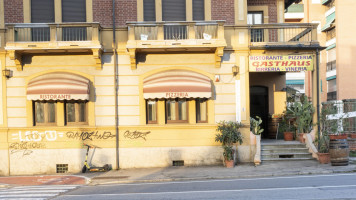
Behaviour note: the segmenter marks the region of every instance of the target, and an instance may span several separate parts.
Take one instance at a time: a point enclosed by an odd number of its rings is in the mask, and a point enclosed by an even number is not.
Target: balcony
[[[44,53],[48,54],[53,53],[89,53],[93,55],[98,69],[101,69],[101,51],[102,47],[99,39],[100,23],[63,23],[59,24],[55,23],[31,23],[29,24],[6,24],[7,32],[7,40],[5,48],[9,53],[11,59],[15,61],[18,70],[22,71],[22,65],[21,61],[22,55]]]
[[[317,40],[317,28],[318,24],[302,23],[283,23],[281,24],[267,24],[255,25],[249,26],[250,48],[253,49],[314,49],[320,46]]]
[[[136,70],[136,52],[192,52],[196,51],[213,52],[215,53],[215,66],[220,68],[221,58],[223,54],[223,50],[227,45],[224,36],[224,21],[205,21],[203,22],[131,22],[127,23],[128,27],[128,40],[126,48],[127,48],[130,54],[131,62],[131,68]]]

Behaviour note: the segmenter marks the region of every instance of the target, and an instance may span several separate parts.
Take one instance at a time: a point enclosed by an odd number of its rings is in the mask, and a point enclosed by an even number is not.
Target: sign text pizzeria
[[[268,72],[289,71],[312,71],[313,69],[313,56],[311,55],[298,55],[278,56],[274,56],[263,55],[259,56],[250,56],[249,59],[249,71],[254,72]]]

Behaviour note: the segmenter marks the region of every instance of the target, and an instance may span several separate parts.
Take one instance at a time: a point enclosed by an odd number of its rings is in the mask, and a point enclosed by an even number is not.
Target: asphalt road
[[[57,200],[74,200],[83,199],[87,200],[96,199],[121,199],[130,200],[153,199],[155,200],[168,199],[176,200],[181,199],[202,199],[206,200],[211,199],[300,199],[356,199],[356,173],[348,174],[314,175],[306,176],[276,177],[241,179],[209,180],[193,181],[171,182],[124,184],[93,186],[84,186],[55,198]]]

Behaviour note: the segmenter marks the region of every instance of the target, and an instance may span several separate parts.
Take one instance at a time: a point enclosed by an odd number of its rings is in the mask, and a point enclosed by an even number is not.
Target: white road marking
[[[120,196],[139,195],[153,195],[172,194],[178,194],[203,193],[232,192],[256,191],[266,191],[285,190],[295,190],[314,189],[333,188],[341,188],[352,187],[356,187],[356,185],[340,185],[338,186],[318,186],[300,187],[280,188],[275,188],[255,189],[247,189],[227,190],[217,190],[197,191],[188,191],[170,192],[166,192],[146,193],[131,193],[111,194],[107,194],[109,193],[103,194],[96,194],[78,195],[72,194],[74,195],[63,195],[61,196],[73,197],[77,197],[96,196]]]
[[[79,186],[75,185],[68,186],[64,185],[51,185],[49,186],[46,185],[42,186],[24,186],[16,187],[0,190],[0,199],[13,199],[20,200],[18,199],[35,200],[44,200],[50,198],[51,198],[60,194],[76,188]]]
[[[170,184],[176,184],[195,183],[199,183],[218,182],[224,182],[243,181],[249,181],[254,180],[252,181],[259,180],[266,180],[285,179],[305,178],[318,177],[324,177],[343,176],[356,176],[356,173],[350,173],[348,174],[340,174],[320,175],[314,175],[296,176],[276,177],[271,177],[255,178],[251,178],[231,179],[225,179],[211,180],[207,180],[195,181],[197,180],[191,181],[171,181],[163,182],[143,183],[118,183],[115,185],[160,185],[165,184],[163,185]],[[102,185],[101,186],[111,187],[114,185]],[[85,186],[88,187],[92,187],[90,186]]]
[[[25,190],[18,190],[16,191],[10,191],[6,192],[0,191],[0,195],[5,194],[17,194],[26,193],[28,193],[26,194],[31,193],[31,191]],[[46,193],[60,193],[68,191],[66,190],[41,190],[39,191],[32,191],[32,193],[36,193],[40,192],[44,193],[48,192]]]

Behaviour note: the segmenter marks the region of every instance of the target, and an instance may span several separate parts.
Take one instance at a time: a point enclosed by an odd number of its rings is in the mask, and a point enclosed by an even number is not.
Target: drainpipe
[[[320,94],[319,84],[320,80],[319,79],[319,49],[316,49],[316,63],[317,79],[317,121],[318,127],[317,125],[318,129],[318,138],[320,138],[320,125],[319,121],[320,117],[320,105],[319,92]],[[318,152],[320,149],[320,144],[318,141]]]
[[[113,27],[112,25],[113,33],[113,46],[112,44],[113,50],[114,67],[114,71],[115,79],[114,77],[115,83],[114,82],[115,92],[115,131],[116,135],[115,139],[116,139],[115,157],[116,161],[115,164],[116,164],[115,168],[118,170],[120,165],[119,164],[119,132],[118,109],[118,78],[117,59],[117,53],[116,48],[117,50],[116,41],[116,36],[115,17],[116,17],[115,12],[115,0],[112,0],[112,4],[113,20]]]

